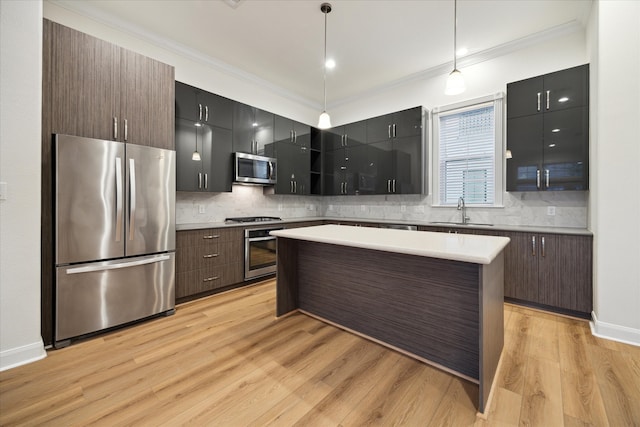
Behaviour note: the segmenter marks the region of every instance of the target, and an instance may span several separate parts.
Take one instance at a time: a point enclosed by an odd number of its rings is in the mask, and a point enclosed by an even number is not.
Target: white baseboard
[[[33,362],[44,358],[47,356],[42,340],[39,341],[23,346],[6,350],[0,352],[0,371],[6,370]]]
[[[600,321],[597,318],[595,312],[592,312],[592,321],[588,322],[590,323],[591,333],[595,336],[606,339],[608,339],[636,346],[640,346],[640,330],[638,329],[628,327]]]

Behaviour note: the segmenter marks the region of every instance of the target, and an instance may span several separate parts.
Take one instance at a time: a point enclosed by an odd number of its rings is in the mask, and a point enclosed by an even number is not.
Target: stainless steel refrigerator
[[[67,346],[73,338],[162,313],[171,314],[175,308],[175,151],[116,142],[63,135],[55,135],[55,203],[54,210],[55,232],[55,347]]]

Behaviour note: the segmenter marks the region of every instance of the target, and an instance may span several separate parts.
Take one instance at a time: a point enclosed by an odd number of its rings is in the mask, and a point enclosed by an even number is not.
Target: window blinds
[[[494,106],[485,104],[474,108],[440,115],[439,120],[439,155],[440,203],[445,205],[450,204],[457,204],[459,197],[464,197],[466,204],[493,204],[495,197],[494,191],[495,171],[495,115]]]

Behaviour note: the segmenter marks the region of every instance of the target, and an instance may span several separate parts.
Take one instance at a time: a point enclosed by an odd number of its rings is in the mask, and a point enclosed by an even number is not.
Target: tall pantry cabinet
[[[42,232],[42,276],[41,319],[42,335],[45,345],[51,344],[53,336],[53,225],[52,211],[53,195],[52,170],[52,134],[64,134],[118,141],[167,149],[174,149],[174,71],[173,67],[48,20],[44,18],[43,25],[42,150],[42,191],[41,210]]]

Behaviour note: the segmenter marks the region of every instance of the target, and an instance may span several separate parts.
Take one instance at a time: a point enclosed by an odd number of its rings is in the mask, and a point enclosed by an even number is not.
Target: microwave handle
[[[269,174],[268,178],[273,180],[274,170],[273,162],[269,161],[268,163],[269,169]]]

